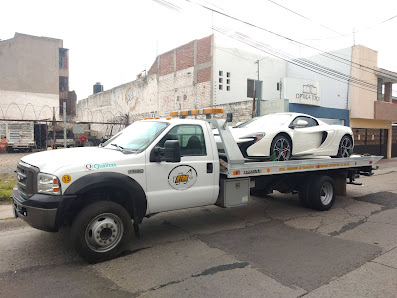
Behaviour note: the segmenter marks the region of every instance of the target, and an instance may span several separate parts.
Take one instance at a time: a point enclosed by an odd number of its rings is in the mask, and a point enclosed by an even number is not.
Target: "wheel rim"
[[[349,157],[350,155],[349,150],[352,149],[352,143],[350,139],[351,138],[346,137],[342,139],[341,144],[341,156],[344,157]]]
[[[89,223],[85,232],[85,239],[88,246],[94,251],[103,253],[111,250],[118,245],[122,238],[124,230],[123,224],[121,220],[117,215],[109,213],[105,213],[97,216]]]
[[[326,182],[322,185],[321,189],[320,198],[323,205],[329,205],[332,200],[333,196],[333,188],[331,184],[332,183]]]
[[[279,138],[275,143],[272,151],[276,153],[276,160],[280,161],[287,160],[289,159],[291,151],[290,150],[290,145],[287,139],[283,138]]]

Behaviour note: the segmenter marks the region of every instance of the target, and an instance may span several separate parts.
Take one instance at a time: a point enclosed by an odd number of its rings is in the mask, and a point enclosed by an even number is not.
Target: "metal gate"
[[[388,129],[357,128],[353,128],[354,142],[355,144],[354,149],[354,153],[363,154],[377,155],[387,157],[387,149]]]

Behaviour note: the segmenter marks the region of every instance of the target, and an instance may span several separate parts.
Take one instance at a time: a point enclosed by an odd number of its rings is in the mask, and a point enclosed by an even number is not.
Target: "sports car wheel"
[[[283,135],[278,135],[280,136],[276,136],[272,143],[270,152],[272,160],[281,161],[285,161],[290,159],[291,157],[291,151],[292,147],[290,141],[287,137]]]
[[[350,150],[353,149],[353,145],[351,137],[347,135],[344,135],[341,140],[339,146],[337,157],[342,157],[342,158],[351,156],[350,155]]]

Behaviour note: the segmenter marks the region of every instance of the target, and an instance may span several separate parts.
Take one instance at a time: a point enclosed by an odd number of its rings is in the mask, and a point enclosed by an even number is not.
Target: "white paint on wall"
[[[60,120],[59,111],[59,94],[49,94],[25,92],[13,91],[0,90],[0,117],[3,119],[30,120],[53,120],[53,109],[55,106],[55,115],[57,120]]]
[[[349,108],[349,86],[344,79],[342,83],[337,79],[333,79],[314,72],[290,63],[287,66],[287,76],[285,77],[317,81],[320,85],[322,90],[321,95],[321,106],[326,108],[347,109]],[[351,58],[351,47],[339,50],[330,53],[330,55],[334,55],[332,60],[321,54],[306,58],[307,62],[312,62],[328,68],[337,71],[342,75],[350,76],[351,68],[350,62]],[[335,55],[341,58],[342,59],[335,59]],[[334,60],[339,60],[339,62]]]
[[[264,56],[260,56],[249,52],[234,48],[222,47],[222,44],[216,44],[214,50],[213,85],[214,90],[213,95],[214,105],[224,104],[245,101],[253,98],[247,97],[247,79],[258,80],[258,64],[254,62],[259,61],[259,81],[262,81],[262,92],[259,97],[265,100],[269,100],[280,99],[280,93],[277,89],[277,83],[286,76],[286,64],[284,61]],[[229,72],[230,76],[226,77]],[[222,89],[219,88],[222,84]],[[229,85],[229,90],[226,89]],[[230,80],[228,85],[228,80]]]
[[[290,103],[303,104],[308,105],[321,106],[321,97],[322,99],[320,83],[318,82],[304,79],[288,78],[283,79],[283,91],[284,99],[288,100]]]

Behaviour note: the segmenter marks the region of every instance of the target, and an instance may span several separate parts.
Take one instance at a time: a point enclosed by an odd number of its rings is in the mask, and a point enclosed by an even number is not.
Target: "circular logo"
[[[65,175],[62,177],[62,181],[65,183],[70,183],[71,181],[71,176],[69,175]]]
[[[195,184],[197,180],[197,174],[196,170],[192,167],[187,165],[180,165],[171,170],[168,177],[168,181],[171,187],[172,187],[177,190],[185,190],[189,188]]]

